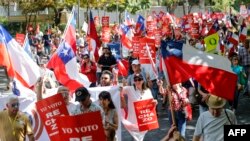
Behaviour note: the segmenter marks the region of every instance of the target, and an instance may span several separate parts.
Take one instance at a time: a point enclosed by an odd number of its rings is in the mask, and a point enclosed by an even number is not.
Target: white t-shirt
[[[67,110],[68,108],[69,115],[74,115],[74,114],[76,107],[76,103],[69,102],[68,106],[67,104]]]
[[[128,115],[127,119],[122,120],[123,123],[125,127],[128,131],[133,137],[135,140],[139,141],[143,141],[144,137],[147,132],[148,131],[145,131],[139,132],[139,129],[136,117],[134,105],[134,102],[137,101],[149,99],[153,99],[153,97],[150,89],[143,90],[145,91],[141,93],[141,91],[137,90],[134,89],[134,86],[127,86],[123,88],[123,94],[126,95],[127,95],[128,101],[127,106],[128,104]]]
[[[225,113],[224,108],[221,112],[221,114],[219,117],[215,117],[208,111],[205,112],[200,115],[196,124],[195,133],[194,131],[194,136],[201,136],[203,137],[203,141],[223,141],[224,137],[224,125],[230,125],[230,123]],[[232,124],[236,124],[236,118],[232,111],[228,110],[226,110]]]

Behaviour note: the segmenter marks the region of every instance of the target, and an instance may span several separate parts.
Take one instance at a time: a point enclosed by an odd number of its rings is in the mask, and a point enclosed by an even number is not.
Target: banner
[[[92,112],[78,115],[74,116],[60,116],[56,118],[58,125],[59,130],[59,134],[60,140],[69,141],[104,141],[106,138],[104,131],[101,114],[100,115],[100,111],[96,111],[98,112]]]
[[[102,35],[101,36],[103,44],[104,43],[109,43],[110,41],[110,28],[108,27],[103,27],[102,30]]]
[[[204,38],[204,41],[206,45],[206,52],[210,52],[215,51],[216,48],[219,44],[219,36],[217,32]]]
[[[57,94],[55,95],[54,95],[45,99],[41,100],[37,102],[36,103],[37,110],[43,122],[49,137],[52,140],[57,140],[59,137],[59,131],[56,119],[55,117],[63,115],[69,115],[63,98],[61,94]]]
[[[141,38],[140,41],[140,50],[139,55],[140,63],[143,64],[150,64],[150,59],[148,55],[148,53],[146,49],[146,44],[147,44],[151,53],[151,56],[154,62],[155,62],[156,58],[155,45],[155,41],[154,39],[146,38]]]
[[[95,15],[94,20],[95,27],[98,27],[100,23],[99,17],[97,15],[96,17]]]
[[[155,21],[146,21],[146,23],[147,27],[146,25],[147,35],[149,37],[154,37],[154,32],[156,28],[156,24]]]
[[[155,41],[155,45],[156,47],[160,47],[161,43],[161,37],[162,39],[161,30],[160,29],[156,29],[154,32]]]
[[[151,130],[159,128],[158,120],[157,117],[155,109],[155,103],[153,103],[153,99],[148,99],[146,100],[138,101],[134,102],[135,111],[137,119],[139,130],[140,131]]]
[[[132,40],[133,54],[134,56],[139,57],[140,47],[140,37],[136,36],[134,36],[133,38],[132,36]]]
[[[16,41],[22,46],[23,46],[25,38],[25,34],[16,33]]]
[[[103,16],[102,19],[102,27],[109,27],[109,17],[107,16]]]

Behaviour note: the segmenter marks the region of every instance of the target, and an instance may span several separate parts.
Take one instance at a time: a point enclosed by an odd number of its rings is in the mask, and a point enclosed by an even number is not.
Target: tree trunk
[[[199,4],[200,12],[204,13],[205,11],[205,0],[199,0]]]

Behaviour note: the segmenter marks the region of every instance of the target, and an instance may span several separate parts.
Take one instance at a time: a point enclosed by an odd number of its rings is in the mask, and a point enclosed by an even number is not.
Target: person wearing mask
[[[28,117],[23,113],[19,111],[20,104],[19,101],[18,97],[15,95],[13,95],[9,97],[9,98],[6,105],[7,109],[3,111],[0,112],[0,140],[3,141],[26,141],[26,136],[28,136],[28,140],[31,141],[35,141],[34,136],[33,130],[30,122]]]

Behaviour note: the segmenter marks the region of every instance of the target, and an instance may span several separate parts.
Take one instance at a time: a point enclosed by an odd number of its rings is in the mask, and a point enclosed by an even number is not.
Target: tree
[[[224,12],[229,12],[229,8],[233,5],[235,4],[234,0],[212,0],[214,4],[212,7],[213,11]]]

